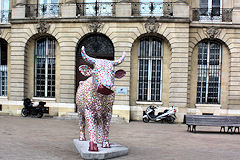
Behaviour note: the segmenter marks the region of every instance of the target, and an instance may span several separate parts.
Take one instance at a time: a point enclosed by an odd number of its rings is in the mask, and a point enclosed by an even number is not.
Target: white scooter
[[[173,105],[171,109],[165,109],[163,113],[159,112],[158,115],[155,115],[155,109],[158,107],[153,106],[149,106],[146,110],[143,115],[143,122],[147,123],[151,120],[154,121],[164,121],[164,120],[168,122],[169,123],[174,123],[174,122],[176,118],[176,112],[175,105],[174,107]]]

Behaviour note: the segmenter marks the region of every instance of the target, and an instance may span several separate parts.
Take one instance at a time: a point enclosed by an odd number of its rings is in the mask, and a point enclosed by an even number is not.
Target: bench
[[[235,132],[235,134],[237,129],[239,134],[240,120],[240,116],[223,116],[205,115],[184,115],[184,123],[189,126],[188,127],[187,131],[194,132],[196,132],[196,126],[212,126],[221,127],[220,132],[222,132],[222,129],[225,133],[225,127],[229,127],[228,128],[227,132],[231,131],[231,133]]]

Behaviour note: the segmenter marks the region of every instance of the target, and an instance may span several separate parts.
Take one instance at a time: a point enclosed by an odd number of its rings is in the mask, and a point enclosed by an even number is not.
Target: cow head
[[[85,52],[84,45],[81,50],[82,58],[89,63],[94,65],[94,69],[92,69],[86,65],[82,65],[79,67],[79,71],[85,76],[92,76],[93,78],[93,83],[97,88],[97,92],[102,94],[105,95],[109,95],[113,93],[112,87],[113,89],[115,77],[117,78],[121,78],[125,76],[126,72],[123,70],[119,70],[115,71],[115,67],[123,62],[125,58],[125,51],[123,54],[121,58],[115,61],[106,60],[102,59],[96,59],[88,56]]]

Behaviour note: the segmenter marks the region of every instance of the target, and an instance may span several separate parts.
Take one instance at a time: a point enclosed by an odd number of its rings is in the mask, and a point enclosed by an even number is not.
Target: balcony
[[[131,10],[131,15],[129,16],[162,16],[169,17],[173,16],[173,3],[171,2],[165,3],[167,2],[162,3],[154,2],[145,3],[135,2],[131,2],[133,3],[128,3],[128,7],[129,6]],[[76,16],[116,16],[116,5],[118,5],[121,3],[111,2],[96,2],[92,3],[78,3],[76,4],[77,6]]]
[[[233,9],[231,8],[221,8],[218,7],[214,8],[193,8],[192,11],[192,21],[207,22],[232,22],[232,13]]]
[[[8,23],[9,22],[10,14],[11,12],[8,10],[0,10],[0,23]]]
[[[52,3],[50,4],[26,4],[25,7],[25,17],[28,18],[56,18],[61,17],[61,4],[57,3],[56,4]]]
[[[177,19],[181,19],[184,21],[189,21],[189,8],[188,4],[180,2],[149,2],[145,3],[141,2],[95,2],[91,3],[75,3],[53,4],[54,3],[48,4],[27,4],[16,7],[12,9],[12,20],[23,19],[32,19],[51,18],[49,19],[56,18],[60,18],[85,19],[89,17],[94,17],[98,16],[101,17],[116,18],[114,17],[123,18],[134,18],[154,16],[157,17],[163,17],[164,20],[171,18],[172,20]]]

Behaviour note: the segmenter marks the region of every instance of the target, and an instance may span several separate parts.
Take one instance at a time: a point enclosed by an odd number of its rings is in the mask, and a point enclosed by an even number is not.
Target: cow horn
[[[85,53],[85,49],[84,46],[82,46],[81,51],[82,57],[83,59],[91,64],[95,64],[96,60],[94,58],[90,57]]]
[[[114,64],[112,65],[116,66],[120,64],[124,61],[126,54],[124,51],[122,57],[112,63]]]

